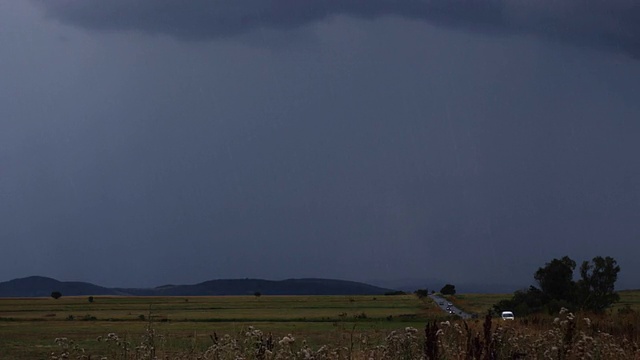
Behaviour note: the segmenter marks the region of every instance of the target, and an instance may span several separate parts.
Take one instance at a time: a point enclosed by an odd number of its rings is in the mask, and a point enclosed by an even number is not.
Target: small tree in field
[[[62,293],[58,291],[54,291],[51,293],[51,297],[55,299],[59,299],[62,295]]]
[[[254,295],[257,299],[258,298],[261,296],[261,292],[257,291],[255,293],[254,291]]]
[[[88,302],[91,303],[95,302],[94,301],[94,297],[93,296],[89,296],[88,298]]]
[[[456,293],[455,286],[451,284],[446,284],[440,291],[441,294],[446,295],[456,295],[454,294]]]

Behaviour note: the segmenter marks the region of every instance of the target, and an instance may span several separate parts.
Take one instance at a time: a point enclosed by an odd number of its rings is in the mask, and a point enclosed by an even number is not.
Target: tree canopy
[[[580,268],[580,277],[579,281],[574,281],[574,271],[576,267],[576,262],[567,256],[560,259],[554,259],[536,271],[534,277],[539,287],[531,286],[526,290],[516,291],[511,299],[501,301],[494,306],[495,311],[511,310],[521,315],[537,312],[545,310],[550,313],[555,313],[563,307],[573,310],[580,310],[596,312],[601,312],[619,300],[619,296],[615,291],[615,284],[620,268],[617,264],[616,260],[610,257],[595,256],[591,261],[584,261]]]
[[[446,295],[455,295],[456,291],[455,286],[451,284],[446,284],[440,291],[441,294]]]
[[[548,297],[553,300],[568,300],[572,298],[573,286],[574,288],[573,276],[574,270],[576,266],[576,262],[566,256],[561,259],[554,259],[545,266],[538,269],[533,277],[539,285],[542,292]]]
[[[620,268],[612,257],[597,257],[592,260],[592,263],[583,262],[580,268],[580,272],[581,278],[576,285],[582,308],[597,312],[601,312],[611,305],[619,300],[619,294],[615,291],[614,287]]]

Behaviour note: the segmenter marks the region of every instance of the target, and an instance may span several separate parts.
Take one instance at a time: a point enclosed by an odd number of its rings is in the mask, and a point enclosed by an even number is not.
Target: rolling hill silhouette
[[[0,283],[0,297],[49,297],[52,291],[59,291],[64,296],[107,295],[122,296],[202,296],[225,295],[254,295],[257,291],[262,295],[376,295],[385,293],[393,290],[358,282],[341,280],[312,278],[302,279],[290,279],[277,281],[258,279],[235,279],[213,280],[191,285],[166,285],[153,288],[108,288],[85,282],[68,282],[40,276],[33,276]]]

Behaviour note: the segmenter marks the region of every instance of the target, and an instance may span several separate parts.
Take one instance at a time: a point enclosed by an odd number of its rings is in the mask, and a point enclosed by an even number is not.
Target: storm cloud
[[[512,1],[508,0],[310,0],[306,1],[286,0],[221,0],[217,1],[197,0],[186,2],[171,0],[114,0],[110,1],[90,0],[84,1],[54,0],[50,1],[36,0],[45,7],[49,16],[69,24],[93,30],[122,31],[139,31],[152,34],[163,34],[186,40],[204,40],[243,34],[259,29],[287,30],[301,27],[339,15],[367,18],[386,16],[396,16],[422,20],[445,27],[501,34],[529,34],[582,46],[588,46],[626,53],[635,57],[640,56],[640,4],[633,0],[567,0],[563,1],[543,0]]]
[[[323,277],[370,281],[431,277],[452,283],[528,285],[536,268],[553,258],[568,255],[579,262],[598,255],[615,257],[622,267],[620,286],[638,288],[640,237],[640,81],[640,62],[628,57],[636,35],[632,2],[593,2],[583,10],[576,1],[495,2],[265,1],[154,1],[0,1],[0,75],[0,200],[1,280],[34,275],[93,282],[108,286],[154,286],[169,283],[191,283],[218,278],[262,278]],[[281,49],[261,42],[272,35],[286,41]]]

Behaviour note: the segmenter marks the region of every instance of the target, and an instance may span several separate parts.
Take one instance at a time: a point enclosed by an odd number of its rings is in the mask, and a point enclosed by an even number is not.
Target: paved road
[[[453,304],[449,305],[449,301],[444,298],[435,294],[432,294],[428,296],[434,300],[437,305],[444,311],[448,313],[453,312],[452,315],[456,315],[464,319],[471,319],[471,314],[464,312],[458,308]]]

